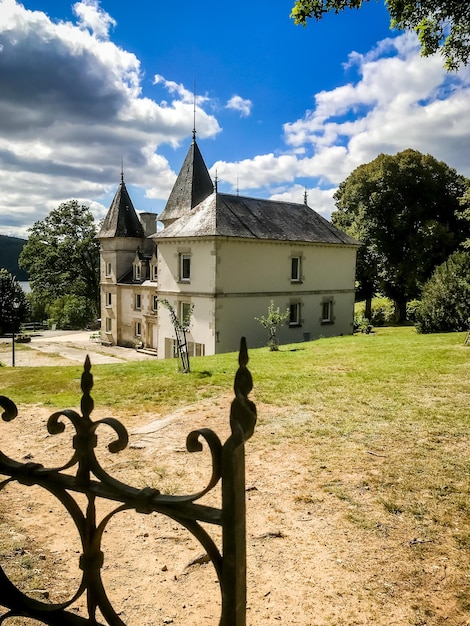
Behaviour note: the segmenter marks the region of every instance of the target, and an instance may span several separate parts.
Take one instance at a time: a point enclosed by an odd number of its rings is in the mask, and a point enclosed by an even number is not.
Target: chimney
[[[157,219],[158,215],[156,213],[148,212],[143,212],[138,214],[141,222],[144,229],[144,236],[149,237],[157,232]]]

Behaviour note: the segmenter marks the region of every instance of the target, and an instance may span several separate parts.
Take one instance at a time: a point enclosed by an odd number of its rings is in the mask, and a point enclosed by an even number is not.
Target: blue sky
[[[389,30],[389,16],[381,0],[302,27],[295,26],[289,16],[293,0],[240,0],[236,3],[181,1],[175,4],[153,0],[24,0],[0,0],[0,233],[27,237],[27,228],[65,200],[74,198],[90,206],[97,220],[103,218],[120,180],[121,158],[124,163],[125,179],[137,210],[161,212],[191,141],[195,84],[197,140],[212,175],[217,171],[219,190],[302,202],[307,188],[309,205],[328,218],[334,209],[333,192],[354,168],[384,152],[391,154],[410,147],[435,156],[470,177],[470,69],[449,76],[443,69],[441,57],[421,59],[415,35]]]

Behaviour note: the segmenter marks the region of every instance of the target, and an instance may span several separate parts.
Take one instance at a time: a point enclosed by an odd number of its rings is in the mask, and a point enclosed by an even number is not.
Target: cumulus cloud
[[[72,6],[78,22],[54,22],[42,12],[28,10],[14,0],[0,0],[0,175],[3,181],[0,202],[2,221],[0,233],[26,235],[26,226],[43,217],[59,203],[71,197],[97,201],[118,184],[121,156],[126,162],[126,182],[144,188],[150,197],[166,199],[176,176],[165,158],[157,154],[158,147],[165,143],[175,146],[190,136],[193,124],[193,100],[184,88],[162,78],[162,85],[172,98],[171,103],[152,100],[142,95],[142,74],[139,58],[109,41],[109,32],[116,22],[93,0],[84,0]],[[207,99],[199,98],[197,107],[199,136],[210,137],[221,131],[217,120],[201,108]]]
[[[252,106],[252,102],[248,99],[244,99],[238,95],[234,95],[228,100],[226,104],[226,108],[231,110],[238,111],[241,117],[248,117],[251,113]]]
[[[89,29],[97,38],[108,39],[110,29],[116,25],[115,21],[108,13],[101,9],[97,0],[84,0],[73,5],[73,10],[78,19],[78,27]]]
[[[334,89],[322,91],[315,95],[313,108],[301,118],[284,125],[284,147],[279,152],[262,155],[236,163],[219,162],[214,165],[220,179],[233,187],[235,179],[239,189],[262,189],[264,193],[270,193],[275,185],[292,183],[283,192],[272,194],[275,199],[299,199],[304,188],[297,183],[299,179],[308,181],[310,205],[328,215],[334,207],[332,196],[336,186],[358,166],[372,160],[380,153],[392,154],[410,147],[432,155],[453,167],[460,173],[470,177],[470,163],[468,159],[468,146],[470,142],[470,68],[465,68],[456,74],[449,75],[442,69],[442,59],[438,56],[421,58],[416,37],[410,33],[379,42],[376,47],[365,55],[352,53],[344,67],[349,71],[355,70],[357,78]]]
[[[41,219],[61,202],[73,197],[91,203],[97,219],[104,215],[103,197],[113,192],[119,180],[121,158],[124,158],[126,182],[141,189],[148,197],[161,202],[167,198],[176,176],[160,148],[165,145],[176,147],[189,138],[193,129],[195,104],[198,138],[215,137],[221,130],[213,111],[223,115],[218,93],[194,95],[196,90],[161,74],[154,74],[150,94],[160,93],[159,100],[143,91],[145,77],[138,57],[112,42],[115,19],[100,7],[98,0],[80,0],[73,5],[75,21],[53,22],[44,12],[28,10],[16,0],[0,0],[0,157],[2,234],[26,235],[26,227]],[[408,34],[383,40],[366,54],[351,53],[344,66],[345,84],[313,94],[313,108],[283,125],[280,143],[238,162],[218,161],[210,171],[224,185],[253,195],[301,201],[306,187],[309,205],[328,216],[334,206],[332,197],[336,186],[356,167],[375,158],[380,152],[394,153],[409,147],[431,154],[470,177],[468,150],[470,139],[470,67],[448,76],[441,67],[441,57],[420,58],[416,36]],[[223,107],[245,117],[252,115],[252,101],[234,94]]]

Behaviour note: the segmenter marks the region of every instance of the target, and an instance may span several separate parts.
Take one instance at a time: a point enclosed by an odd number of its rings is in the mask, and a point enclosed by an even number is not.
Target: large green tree
[[[333,222],[362,241],[365,248],[362,252],[363,266],[359,265],[358,283],[370,281],[385,295],[391,298],[395,303],[397,322],[406,319],[406,303],[411,299],[418,297],[423,285],[430,277],[435,267],[441,263],[469,237],[470,222],[464,218],[460,199],[465,195],[469,181],[443,162],[414,150],[408,149],[393,156],[382,154],[371,162],[357,167],[340,186],[334,196],[337,208],[332,217]]]
[[[429,56],[440,50],[445,60],[445,67],[449,70],[456,70],[461,65],[466,65],[470,58],[470,2],[466,0],[385,0],[391,19],[390,28],[415,31],[419,39],[423,56]],[[296,24],[301,24],[305,26],[309,17],[320,21],[326,13],[332,12],[337,13],[348,8],[360,8],[367,0],[296,0],[291,14]]]
[[[19,262],[29,273],[32,291],[37,294],[48,304],[53,304],[57,299],[72,295],[86,298],[95,317],[99,309],[99,244],[96,238],[97,230],[94,218],[88,206],[80,205],[75,199],[61,204],[43,220],[36,222],[29,230],[29,238],[22,251]]]
[[[4,268],[0,270],[0,332],[13,331],[18,329],[22,321],[24,321],[29,312],[29,305],[25,294],[18,281]]]

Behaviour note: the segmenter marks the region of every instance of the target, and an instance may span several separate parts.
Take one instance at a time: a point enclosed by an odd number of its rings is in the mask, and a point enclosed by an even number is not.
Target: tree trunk
[[[395,311],[395,322],[399,324],[406,322],[407,313],[406,309],[407,301],[404,297],[399,299],[395,299],[394,303]]]
[[[365,300],[365,308],[364,317],[370,321],[372,316],[372,297],[367,297]]]

